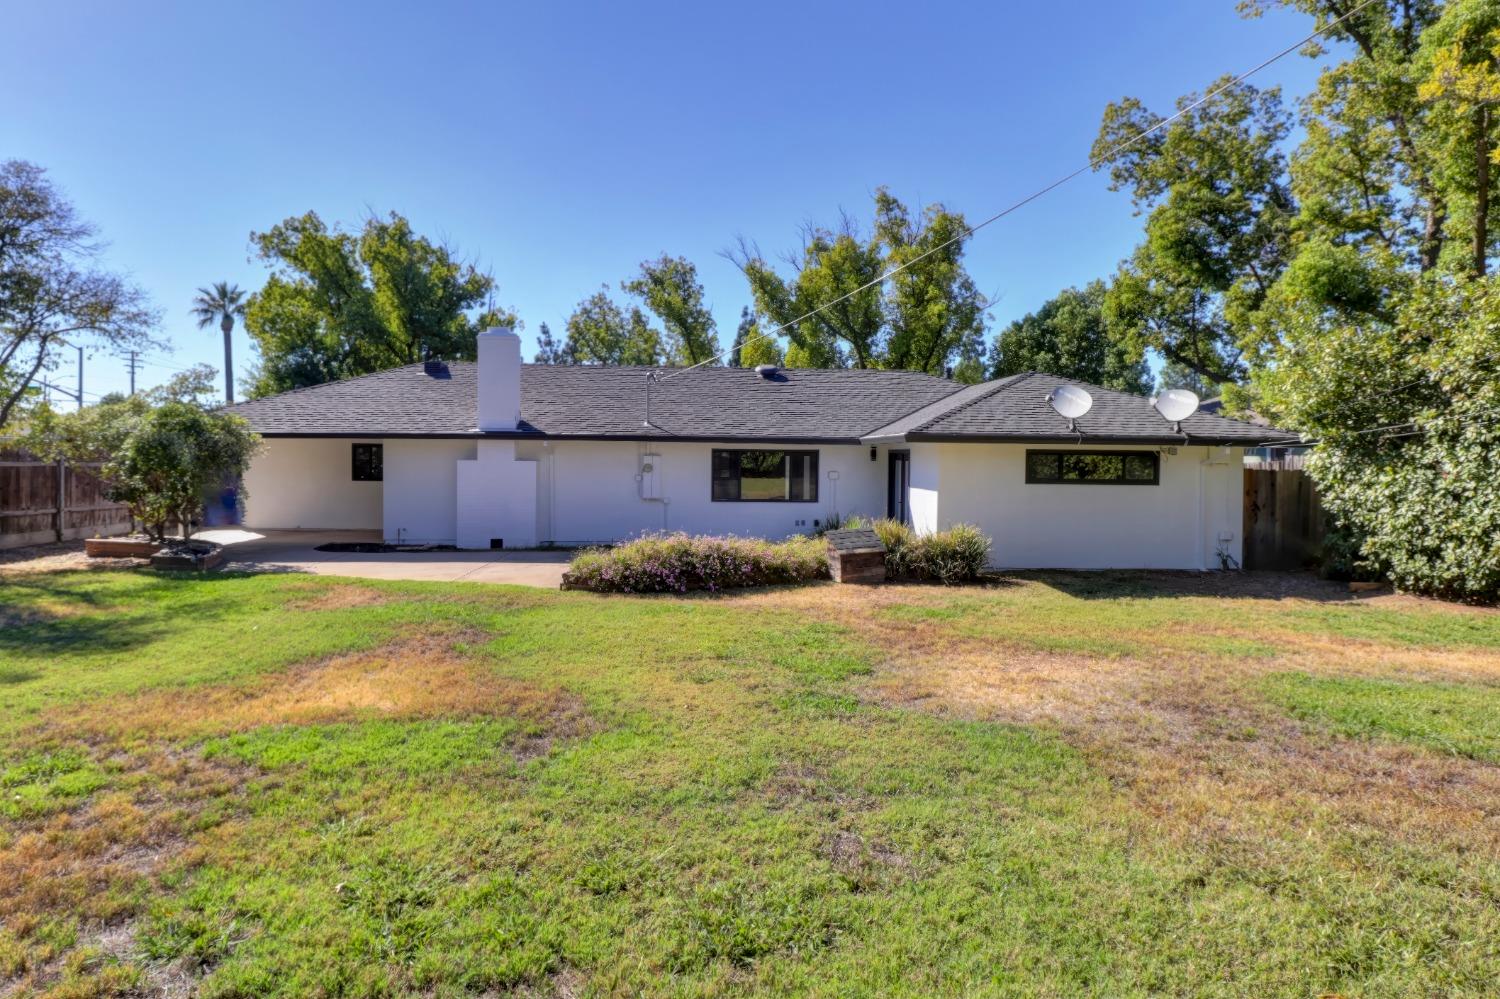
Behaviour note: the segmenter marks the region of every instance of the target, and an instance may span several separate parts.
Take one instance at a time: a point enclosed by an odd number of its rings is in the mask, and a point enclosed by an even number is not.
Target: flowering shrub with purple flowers
[[[577,554],[563,578],[563,588],[626,593],[678,593],[699,590],[716,591],[738,587],[797,584],[829,577],[825,542],[819,539],[798,537],[779,542],[733,537],[695,536],[675,533],[644,536],[628,543],[605,549],[589,549]]]

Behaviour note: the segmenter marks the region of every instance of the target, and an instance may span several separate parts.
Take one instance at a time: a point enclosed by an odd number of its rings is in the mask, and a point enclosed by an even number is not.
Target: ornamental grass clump
[[[824,541],[803,536],[779,542],[733,537],[692,536],[679,533],[645,536],[614,548],[585,550],[575,557],[563,579],[563,588],[626,593],[679,593],[702,590],[711,591],[753,586],[798,584],[829,577]]]
[[[974,525],[958,524],[944,531],[928,535],[917,534],[908,524],[889,518],[877,519],[854,517],[845,522],[848,528],[868,528],[874,530],[887,550],[886,561],[887,579],[935,581],[948,586],[981,580],[987,569],[992,541]]]
[[[990,557],[991,541],[976,526],[965,524],[958,524],[942,532],[916,537],[908,547],[905,554],[908,570],[914,578],[932,580],[948,586],[980,580],[984,574]]]

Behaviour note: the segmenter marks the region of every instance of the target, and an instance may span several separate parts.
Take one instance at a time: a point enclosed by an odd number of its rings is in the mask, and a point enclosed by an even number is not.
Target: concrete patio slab
[[[380,542],[379,531],[272,531],[262,532],[231,529],[202,531],[195,537],[226,545],[227,570],[259,572],[295,572],[377,579],[480,582],[558,588],[572,553],[566,550],[546,551],[460,551],[367,553],[318,551],[316,547],[330,543]]]

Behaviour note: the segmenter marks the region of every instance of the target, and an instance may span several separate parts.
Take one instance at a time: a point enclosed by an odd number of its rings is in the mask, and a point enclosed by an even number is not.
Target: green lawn
[[[1485,996],[1500,982],[1500,779],[1500,615],[1397,601],[1377,606],[1186,589],[1143,576],[1037,577],[983,589],[829,587],[704,599],[628,598],[473,585],[395,584],[290,576],[174,578],[127,571],[0,577],[0,994],[133,995],[173,987],[213,996],[548,995]]]

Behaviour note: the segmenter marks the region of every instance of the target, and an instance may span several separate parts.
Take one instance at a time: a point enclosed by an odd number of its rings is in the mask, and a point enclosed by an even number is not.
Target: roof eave
[[[553,442],[611,442],[706,443],[760,443],[790,445],[861,445],[861,439],[857,437],[734,435],[680,435],[667,432],[606,434],[550,434],[541,432],[481,431],[455,432],[401,432],[344,430],[318,431],[255,431],[265,439],[319,439],[338,438],[419,440],[424,439],[469,440],[523,440]]]
[[[1074,445],[1101,444],[1133,444],[1147,446],[1228,446],[1251,447],[1258,446],[1259,442],[1240,438],[1227,438],[1222,436],[1189,434],[1146,436],[1074,433],[1052,434],[969,434],[922,432],[910,432],[902,438],[908,442],[951,443],[1070,444]]]

